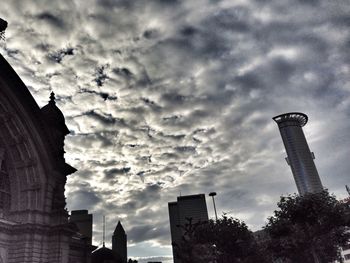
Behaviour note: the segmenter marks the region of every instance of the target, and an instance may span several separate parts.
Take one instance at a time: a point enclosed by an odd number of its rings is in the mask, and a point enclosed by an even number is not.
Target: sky
[[[71,1],[43,0],[1,0],[0,14],[9,24],[6,34],[6,42],[0,43],[0,52],[9,62],[24,82],[40,106],[47,104],[50,92],[55,91],[57,105],[65,115],[70,134],[65,140],[66,161],[79,170],[68,177],[66,188],[67,206],[68,210],[87,209],[94,214],[94,244],[102,245],[102,216],[106,215],[107,247],[117,222],[121,221],[128,236],[128,255],[132,257],[171,256],[169,221],[167,203],[182,195],[217,192],[216,201],[219,216],[223,213],[244,220],[252,231],[260,229],[276,208],[279,196],[297,192],[290,169],[284,159],[286,155],[278,128],[271,118],[282,113],[294,111],[306,113],[310,119],[304,130],[324,187],[339,198],[346,198],[345,184],[350,184],[349,140],[350,128],[350,5],[348,0],[193,0],[189,1],[173,0],[75,0]],[[207,204],[210,217],[214,216],[211,201],[207,195]]]

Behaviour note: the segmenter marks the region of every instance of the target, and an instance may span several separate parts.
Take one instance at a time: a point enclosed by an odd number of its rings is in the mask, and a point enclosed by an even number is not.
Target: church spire
[[[122,225],[120,221],[118,221],[118,223],[113,234],[112,239],[112,251],[121,257],[122,261],[120,262],[126,263],[127,261],[127,236]]]
[[[121,234],[125,234],[125,231],[120,221],[118,221],[118,223],[114,231],[114,235]]]

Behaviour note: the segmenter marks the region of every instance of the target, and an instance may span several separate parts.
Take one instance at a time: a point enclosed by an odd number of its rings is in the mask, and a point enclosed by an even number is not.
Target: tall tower
[[[307,123],[308,119],[307,115],[303,113],[293,112],[279,115],[272,118],[278,125],[280,132],[287,154],[286,162],[290,165],[299,194],[302,195],[306,193],[313,193],[322,191],[323,187],[313,160],[315,158],[313,153],[309,149],[302,127]]]
[[[181,196],[177,198],[177,202],[172,202],[168,203],[169,214],[171,235],[173,249],[173,253],[174,263],[179,263],[181,262],[178,258],[174,249],[177,246],[173,246],[181,240],[183,233],[183,229],[179,226],[183,226],[188,222],[185,218],[192,218],[192,223],[195,223],[199,221],[208,221],[208,215],[206,203],[205,196],[204,194],[196,194],[198,195]]]
[[[112,251],[118,255],[122,260],[123,263],[126,263],[127,261],[127,236],[122,226],[119,220],[118,223],[113,234],[112,239]]]

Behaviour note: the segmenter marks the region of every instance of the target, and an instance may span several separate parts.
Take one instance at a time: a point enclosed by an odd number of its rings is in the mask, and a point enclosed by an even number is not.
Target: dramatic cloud
[[[31,1],[3,0],[0,16],[9,22],[5,43],[1,43],[1,51],[26,84],[40,106],[46,105],[51,89],[56,93],[57,103],[65,115],[71,134],[66,140],[66,160],[79,170],[68,178],[66,193],[69,209],[89,209],[94,215],[94,244],[101,244],[102,214],[107,215],[107,229],[110,236],[119,219],[129,236],[129,256],[166,256],[171,254],[167,203],[176,200],[177,195],[217,192],[217,206],[220,214],[224,212],[244,220],[253,231],[259,229],[275,208],[280,195],[297,191],[291,173],[284,159],[285,153],[278,129],[271,117],[285,112],[298,111],[306,113],[311,121],[304,128],[311,149],[316,155],[316,164],[324,186],[342,198],[346,195],[344,185],[350,183],[348,178],[350,149],[348,135],[350,131],[350,6],[346,0],[272,1],[250,0],[231,1],[195,0],[188,1],[172,0],[129,1],[119,0]],[[213,216],[212,205],[208,198],[209,214]]]

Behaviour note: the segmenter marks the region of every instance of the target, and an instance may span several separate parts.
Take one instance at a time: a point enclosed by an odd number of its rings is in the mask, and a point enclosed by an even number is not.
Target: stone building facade
[[[40,109],[25,85],[5,59],[0,54],[0,263],[81,263],[89,262],[91,247],[82,236],[78,234],[76,226],[68,221],[64,191],[67,176],[73,173],[77,170],[66,163],[64,157],[64,138],[69,132],[62,113],[55,104],[54,94],[51,94],[50,103]]]

